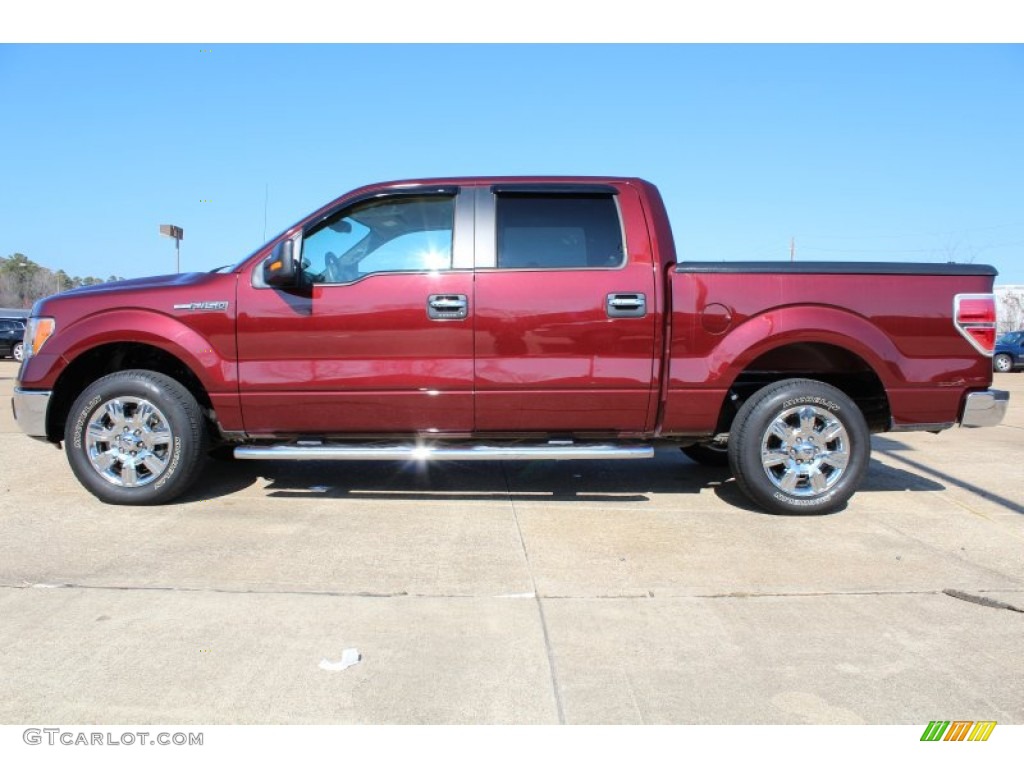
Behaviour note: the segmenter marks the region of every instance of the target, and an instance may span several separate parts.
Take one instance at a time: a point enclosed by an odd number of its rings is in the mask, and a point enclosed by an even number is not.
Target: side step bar
[[[239,446],[234,449],[234,458],[254,460],[341,460],[345,461],[380,460],[427,461],[448,460],[466,461],[505,460],[522,461],[529,460],[632,459],[646,459],[654,457],[654,447],[642,444],[585,444],[563,443],[524,445],[472,445],[460,446],[401,444],[396,445],[354,444],[293,444],[261,446]]]

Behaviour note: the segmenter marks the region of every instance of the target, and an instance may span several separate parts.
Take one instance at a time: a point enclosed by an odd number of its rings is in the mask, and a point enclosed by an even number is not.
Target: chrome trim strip
[[[52,391],[37,391],[25,390],[15,387],[12,399],[12,405],[15,419],[23,432],[32,437],[47,437],[46,426],[46,419],[49,402],[52,395]]]
[[[992,389],[981,392],[973,392],[968,394],[965,403],[963,414],[960,420],[960,426],[972,428],[996,426],[1002,422],[1008,406],[1010,392]]]
[[[647,445],[611,445],[607,444],[507,446],[484,445],[466,446],[450,446],[404,444],[394,445],[300,445],[291,444],[268,446],[240,446],[235,448],[234,455],[237,459],[296,460],[314,459],[341,460],[406,460],[425,461],[448,460],[468,461],[483,460],[511,460],[515,461],[538,460],[623,459],[645,459],[654,457],[654,447]]]

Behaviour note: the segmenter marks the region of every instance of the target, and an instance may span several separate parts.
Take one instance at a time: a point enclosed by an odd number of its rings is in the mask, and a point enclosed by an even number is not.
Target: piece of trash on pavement
[[[319,668],[328,671],[341,671],[355,665],[361,661],[361,655],[357,648],[348,648],[343,651],[340,661],[332,662],[325,658],[320,661]]]
[[[315,486],[310,486],[309,489],[310,491],[318,493],[325,493],[330,490],[330,486],[322,485],[317,485]]]

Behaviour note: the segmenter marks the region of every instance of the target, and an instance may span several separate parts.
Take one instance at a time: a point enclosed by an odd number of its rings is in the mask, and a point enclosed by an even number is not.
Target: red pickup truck
[[[434,179],[370,185],[336,199],[229,268],[86,287],[41,300],[33,309],[13,403],[18,423],[28,435],[65,445],[73,472],[89,491],[110,504],[149,504],[170,501],[190,486],[207,452],[231,450],[237,459],[435,460],[637,459],[651,456],[658,445],[677,445],[698,462],[729,463],[739,485],[756,504],[775,512],[827,512],[843,505],[860,485],[869,464],[870,433],[998,424],[1009,395],[990,389],[995,328],[994,268],[972,264],[677,262],[668,216],[656,187],[636,178],[535,177]]]

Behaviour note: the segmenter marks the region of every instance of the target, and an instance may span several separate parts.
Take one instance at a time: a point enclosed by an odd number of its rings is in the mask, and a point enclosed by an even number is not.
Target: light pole
[[[180,273],[180,242],[183,238],[183,228],[174,225],[166,224],[160,226],[160,235],[170,237],[175,240],[176,254],[176,272]]]

